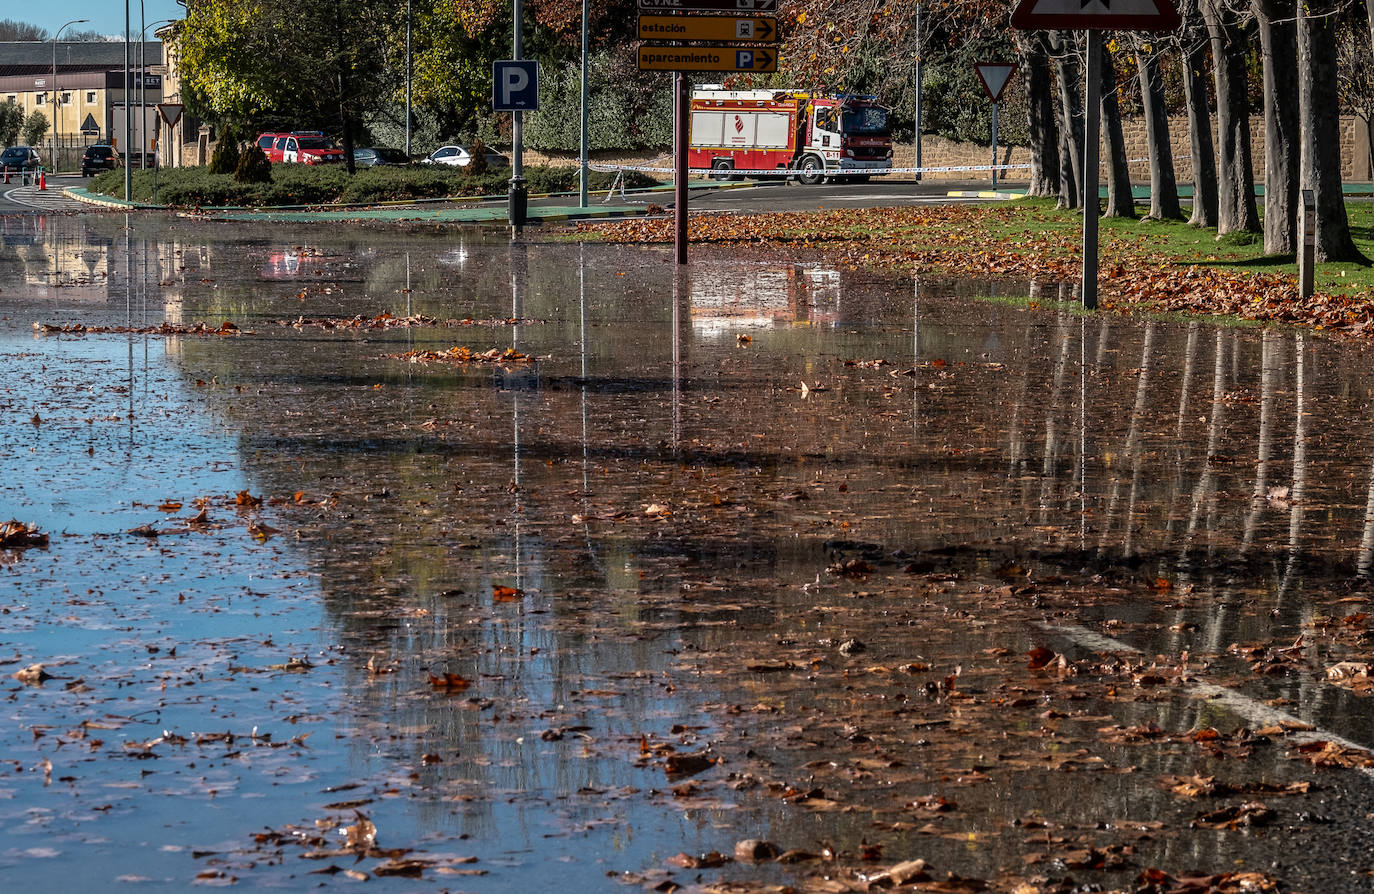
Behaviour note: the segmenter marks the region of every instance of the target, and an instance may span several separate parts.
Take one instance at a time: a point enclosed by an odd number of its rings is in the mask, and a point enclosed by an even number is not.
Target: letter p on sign
[[[502,60],[493,62],[493,111],[533,111],[538,109],[538,63],[534,60]]]

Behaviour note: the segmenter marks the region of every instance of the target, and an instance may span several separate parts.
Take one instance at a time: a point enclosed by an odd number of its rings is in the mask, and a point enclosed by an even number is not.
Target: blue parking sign
[[[498,111],[533,111],[539,109],[538,94],[538,63],[534,60],[502,60],[493,62],[493,110]]]

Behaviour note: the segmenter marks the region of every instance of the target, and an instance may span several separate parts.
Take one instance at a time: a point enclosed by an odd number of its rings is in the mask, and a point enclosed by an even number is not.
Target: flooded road
[[[75,866],[94,890],[236,884],[290,889],[357,884],[491,892],[558,884],[570,890],[847,890],[929,880],[943,890],[1161,890],[1207,875],[1213,890],[1369,890],[1370,855],[1369,575],[1374,562],[1374,382],[1361,349],[1309,333],[1080,315],[1026,284],[929,282],[701,248],[687,273],[675,273],[669,248],[511,243],[478,233],[329,226],[272,228],[147,217],[0,218],[1,520],[14,517],[50,535],[48,546],[0,551],[0,654],[6,721],[0,736],[0,870],[21,889],[47,888]],[[480,356],[459,363],[440,355],[460,346]]]

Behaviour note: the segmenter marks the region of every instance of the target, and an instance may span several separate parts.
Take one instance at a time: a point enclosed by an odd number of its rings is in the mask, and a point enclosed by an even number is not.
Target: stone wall
[[[1374,181],[1374,154],[1369,123],[1354,116],[1343,116],[1341,120],[1342,176],[1345,181]],[[927,134],[922,142],[922,162],[924,167],[986,166],[992,163],[990,146],[958,141]],[[1144,120],[1139,117],[1123,120],[1123,131],[1132,179],[1138,182],[1148,182],[1149,170]],[[1191,185],[1192,171],[1190,138],[1186,116],[1178,115],[1168,119],[1177,182],[1182,186]],[[662,167],[672,167],[671,155],[662,153],[638,155],[630,154],[597,153],[596,161],[607,164],[649,164]],[[1252,160],[1256,182],[1262,182],[1265,170],[1264,149],[1264,122],[1261,116],[1251,117]],[[989,171],[930,172],[922,177],[928,180],[991,180]],[[1002,146],[998,152],[998,164],[1029,164],[1029,149]],[[914,146],[908,141],[894,146],[893,166],[899,168],[913,167]],[[548,156],[526,151],[526,163],[577,164],[576,157]],[[1000,173],[998,178],[1014,182],[1027,180],[1028,170],[1023,168]],[[1105,144],[1102,148],[1103,179],[1105,183],[1107,160]],[[910,175],[894,175],[905,179]]]

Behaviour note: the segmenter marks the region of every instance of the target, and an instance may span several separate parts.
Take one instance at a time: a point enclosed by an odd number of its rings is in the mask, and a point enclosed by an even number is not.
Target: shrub
[[[269,165],[270,182],[241,182],[235,174],[215,174],[207,167],[163,168],[159,173],[158,201],[164,204],[189,207],[318,205],[337,203],[367,203],[464,196],[503,195],[508,189],[509,169],[476,174],[446,166],[381,167],[362,169],[350,177],[342,165],[310,166],[299,164]],[[577,188],[577,168],[539,166],[525,169],[531,193],[568,192]],[[90,192],[115,197],[123,197],[123,170],[102,172],[86,185]],[[139,202],[153,202],[153,171],[132,171],[132,197]],[[589,182],[592,189],[607,188],[615,175],[593,172]],[[641,174],[628,174],[627,187],[649,186],[655,182]]]
[[[239,163],[240,153],[237,141],[231,136],[226,134],[218,142],[208,166],[209,172],[214,174],[231,175],[235,173]]]
[[[251,144],[240,156],[234,171],[234,179],[239,183],[270,183],[272,179],[272,168],[270,162],[261,148],[255,144]]]
[[[486,158],[487,148],[484,142],[479,137],[469,146],[470,160],[464,171],[469,175],[480,175],[487,172],[488,166]]]

